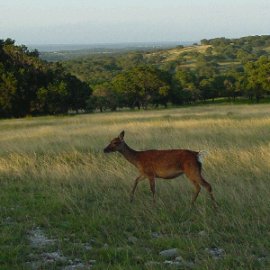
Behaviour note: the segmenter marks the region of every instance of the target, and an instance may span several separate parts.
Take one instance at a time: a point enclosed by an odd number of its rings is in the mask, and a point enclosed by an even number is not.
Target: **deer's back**
[[[173,150],[150,150],[137,152],[138,158],[138,166],[140,170],[143,174],[166,179],[174,178],[181,174],[185,172],[186,167],[195,165],[198,163],[197,158],[198,152],[182,149],[175,149]]]

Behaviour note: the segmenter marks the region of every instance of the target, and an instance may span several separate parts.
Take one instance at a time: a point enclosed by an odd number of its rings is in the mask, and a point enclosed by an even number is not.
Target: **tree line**
[[[48,63],[39,59],[39,54],[37,50],[31,51],[24,45],[20,46],[15,45],[15,41],[10,38],[5,40],[0,40],[0,117],[20,117],[28,115],[40,115],[66,113],[71,110],[77,111],[86,109],[87,101],[90,97],[92,93],[92,89],[87,83],[80,80],[75,76],[67,72],[60,63]]]
[[[181,69],[177,70],[172,74],[152,66],[138,66],[121,72],[110,80],[93,86],[93,93],[89,101],[93,109],[98,109],[102,111],[106,109],[115,110],[123,107],[136,108],[146,108],[149,106],[157,106],[162,105],[166,107],[169,102],[176,105],[191,104],[199,101],[214,100],[219,97],[226,97],[230,100],[234,100],[238,97],[246,97],[252,102],[258,102],[270,93],[270,61],[269,57],[261,57],[253,62],[247,62],[241,70],[230,70],[224,73],[218,72],[213,67],[208,66],[203,69],[199,68],[195,70],[187,69]]]
[[[98,54],[63,62],[52,63],[41,60],[38,51],[30,51],[24,46],[17,46],[12,39],[0,40],[0,117],[21,117],[27,115],[41,115],[83,111],[89,112],[96,110],[116,110],[120,108],[146,108],[150,106],[191,104],[199,101],[214,100],[220,97],[224,97],[234,101],[237,97],[246,97],[252,102],[258,102],[263,98],[269,95],[270,87],[270,36],[259,36],[237,39],[227,39],[223,38],[201,41],[201,45],[195,45],[189,48],[178,46],[172,54],[170,50],[149,50],[137,52],[128,52],[112,54]]]
[[[220,38],[201,41],[202,46],[194,46],[190,51],[182,46],[178,47],[180,53],[172,61],[168,50],[138,52],[110,55],[97,55],[69,61],[62,63],[69,71],[88,83],[94,89],[90,101],[92,108],[102,111],[106,109],[115,110],[122,107],[139,108],[146,108],[150,106],[166,105],[170,103],[177,105],[194,103],[199,101],[214,100],[220,97],[224,97],[234,101],[237,97],[246,97],[252,102],[258,102],[269,95],[270,87],[270,63],[269,59],[270,45],[270,36],[256,36],[237,39]]]

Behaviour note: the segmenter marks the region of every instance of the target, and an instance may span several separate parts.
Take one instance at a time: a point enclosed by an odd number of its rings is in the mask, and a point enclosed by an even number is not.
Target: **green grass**
[[[270,269],[270,222],[269,211],[270,207],[269,192],[270,188],[269,173],[270,147],[270,105],[264,105],[228,105],[198,106],[178,109],[138,112],[126,112],[83,115],[71,117],[47,117],[5,120],[0,121],[0,263],[0,269],[35,269],[34,263],[41,263],[40,269],[63,269],[67,262],[55,262],[49,263],[42,260],[42,253],[47,252],[59,251],[70,260],[78,259],[86,265],[90,260],[97,260],[93,269],[173,269],[164,265],[159,252],[164,249],[177,248],[184,260],[195,263],[193,269]],[[126,132],[126,142],[136,149],[146,149],[187,148],[195,150],[208,150],[209,154],[205,159],[203,175],[212,185],[219,208],[217,212],[211,207],[211,203],[205,191],[201,192],[194,208],[190,207],[193,188],[186,177],[182,177],[172,180],[157,180],[157,206],[153,207],[148,181],[140,182],[133,205],[129,203],[129,196],[137,171],[119,154],[104,155],[102,149],[124,128]],[[29,233],[39,227],[47,237],[56,241],[51,245],[40,247],[32,247],[29,241]],[[218,260],[214,258],[206,252],[206,248],[216,247],[224,249],[224,256]],[[146,267],[145,263],[151,261],[161,262],[161,266]],[[128,236],[135,236],[138,240],[133,244],[128,241]],[[152,232],[157,232],[162,236],[158,238],[152,237]],[[89,250],[85,248],[86,243],[93,247]]]

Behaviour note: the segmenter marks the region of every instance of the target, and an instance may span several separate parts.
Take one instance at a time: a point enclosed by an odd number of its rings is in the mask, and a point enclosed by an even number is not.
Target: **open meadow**
[[[164,110],[106,113],[58,117],[44,117],[4,120],[0,121],[0,270],[29,269],[176,269],[270,269],[270,105],[260,105],[226,105],[198,106]],[[125,142],[135,150],[179,148],[208,151],[203,167],[203,175],[211,183],[219,208],[215,211],[206,192],[203,188],[193,208],[190,204],[193,193],[193,186],[185,176],[170,180],[157,179],[157,202],[154,208],[148,181],[140,182],[132,205],[129,199],[134,180],[138,175],[137,170],[118,153],[104,155],[103,148],[124,129],[126,133]],[[175,255],[162,256],[159,252],[175,248]]]

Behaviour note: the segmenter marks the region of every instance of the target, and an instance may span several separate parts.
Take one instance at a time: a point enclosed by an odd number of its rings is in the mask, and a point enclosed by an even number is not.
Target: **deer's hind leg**
[[[212,201],[213,201],[214,207],[217,207],[216,202],[212,193],[212,188],[210,184],[202,177],[201,172],[201,168],[197,167],[191,169],[190,168],[185,171],[185,173],[186,175],[193,184],[195,188],[195,192],[193,197],[192,199],[192,203],[193,205],[198,196],[201,189],[200,185],[201,186],[202,186],[207,190]]]
[[[217,204],[212,192],[212,188],[210,184],[200,175],[200,184],[207,190],[212,201],[215,208],[217,208]]]
[[[194,205],[195,202],[201,190],[201,188],[199,184],[197,182],[193,181],[192,182],[195,188],[194,194],[192,198],[191,204]]]
[[[193,184],[195,189],[194,194],[192,198],[191,204],[194,205],[195,202],[201,190],[200,183],[200,169],[198,168],[193,168],[189,167],[185,169],[184,172],[187,177],[191,182]]]

